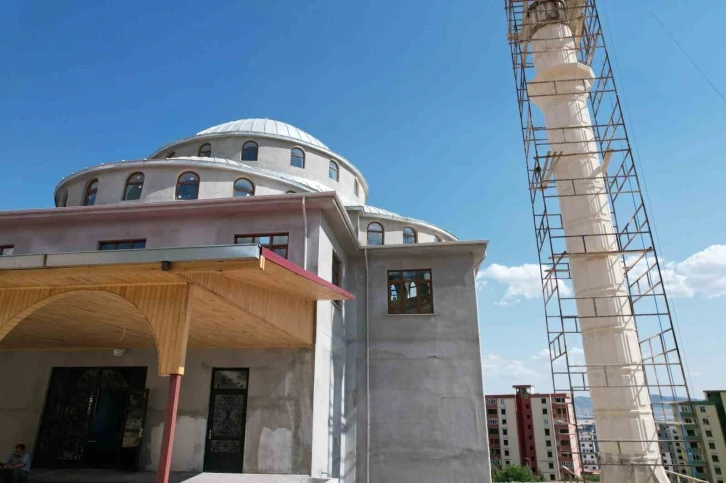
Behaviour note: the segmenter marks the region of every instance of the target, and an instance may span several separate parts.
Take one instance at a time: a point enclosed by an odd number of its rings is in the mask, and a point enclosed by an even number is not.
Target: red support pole
[[[156,481],[158,483],[168,483],[169,481],[172,452],[180,388],[181,374],[171,374],[170,377],[167,403],[165,413],[161,450]]]

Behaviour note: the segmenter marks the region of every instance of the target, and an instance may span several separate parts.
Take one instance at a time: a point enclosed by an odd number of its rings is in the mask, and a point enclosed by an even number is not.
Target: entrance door
[[[241,473],[243,469],[243,461],[249,369],[221,368],[213,368],[212,375],[206,444],[205,449],[204,472]]]
[[[139,406],[143,406],[141,420],[143,425],[147,397],[144,389],[146,378],[146,367],[117,367],[105,368],[94,367],[90,368],[54,368],[38,435],[34,458],[34,468],[58,468],[71,467],[135,469],[140,443],[126,450],[126,429],[138,426]],[[128,461],[134,461],[132,468]]]

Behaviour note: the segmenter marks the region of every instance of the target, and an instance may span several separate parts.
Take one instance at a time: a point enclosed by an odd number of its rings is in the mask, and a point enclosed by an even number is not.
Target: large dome
[[[197,133],[197,135],[201,135],[242,132],[259,133],[283,137],[299,141],[331,151],[326,145],[316,138],[305,132],[289,124],[271,119],[240,119],[242,120],[231,121],[211,127]]]

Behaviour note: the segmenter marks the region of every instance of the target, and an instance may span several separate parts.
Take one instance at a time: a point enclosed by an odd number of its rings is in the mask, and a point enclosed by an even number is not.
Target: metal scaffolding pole
[[[554,392],[569,392],[572,398],[591,395],[597,433],[598,461],[603,483],[677,482],[681,476],[710,480],[698,419],[694,412],[651,229],[599,18],[594,0],[505,0],[513,69],[518,102],[542,284]],[[580,448],[576,448],[569,469],[577,472],[582,466]]]

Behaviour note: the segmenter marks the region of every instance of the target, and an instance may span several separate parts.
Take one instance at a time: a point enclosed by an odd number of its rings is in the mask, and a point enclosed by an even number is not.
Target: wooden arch
[[[138,314],[143,316],[153,337],[158,357],[158,369],[160,375],[183,374],[190,321],[190,287],[186,282],[176,284],[85,287],[81,289],[75,288],[0,289],[0,343],[22,322],[30,318],[39,311],[53,303],[76,296],[89,296],[94,297],[103,293],[98,299],[101,303],[104,298],[124,301],[133,306],[137,314],[128,313],[139,318]],[[103,311],[96,311],[97,317],[104,317]],[[89,329],[103,330],[100,325]]]

